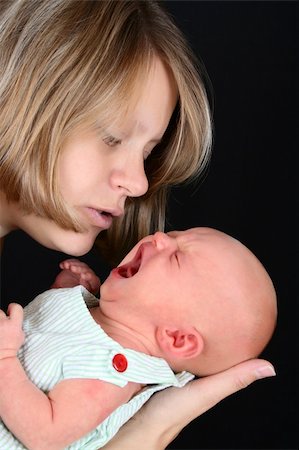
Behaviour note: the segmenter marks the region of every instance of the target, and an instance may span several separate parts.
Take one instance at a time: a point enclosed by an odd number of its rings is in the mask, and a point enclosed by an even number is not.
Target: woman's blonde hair
[[[50,0],[1,0],[0,27],[0,189],[6,194],[8,201],[17,202],[24,211],[52,219],[63,228],[80,231],[80,225],[67,209],[60,194],[56,176],[57,161],[65,139],[79,127],[93,127],[96,121],[105,123],[124,113],[132,95],[140,86],[150,68],[152,59],[156,54],[169,68],[178,88],[178,102],[162,142],[157,146],[145,163],[145,169],[149,183],[149,190],[144,196],[127,200],[125,216],[115,221],[111,229],[100,234],[99,240],[103,248],[109,249],[109,254],[120,257],[139,239],[155,230],[164,228],[165,212],[168,187],[193,178],[200,173],[209,157],[211,142],[211,121],[207,96],[198,68],[198,64],[180,32],[169,16],[157,2],[146,0],[102,1]]]

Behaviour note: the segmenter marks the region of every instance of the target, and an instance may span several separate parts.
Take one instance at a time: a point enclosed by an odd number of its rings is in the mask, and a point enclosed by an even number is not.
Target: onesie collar
[[[181,387],[194,378],[194,375],[185,371],[175,374],[166,361],[162,358],[151,356],[142,352],[130,349],[124,347],[107,335],[100,325],[96,324],[109,345],[107,349],[107,354],[105,359],[106,363],[106,369],[110,375],[114,378],[117,384],[123,386],[130,382],[134,382],[144,384],[159,384],[167,386],[174,386]],[[82,286],[79,286],[84,302],[88,308],[98,305],[99,300]]]

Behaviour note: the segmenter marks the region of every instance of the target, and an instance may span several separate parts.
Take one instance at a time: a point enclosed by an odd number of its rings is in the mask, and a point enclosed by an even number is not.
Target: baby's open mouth
[[[140,245],[140,246],[133,260],[123,265],[118,267],[115,269],[119,276],[123,278],[129,278],[134,276],[138,271],[140,267],[142,258],[142,251],[143,245]]]

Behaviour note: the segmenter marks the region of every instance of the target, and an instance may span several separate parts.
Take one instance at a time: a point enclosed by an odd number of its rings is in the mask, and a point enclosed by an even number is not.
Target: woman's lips
[[[91,224],[99,228],[104,229],[108,229],[112,224],[113,219],[113,215],[110,213],[104,211],[100,211],[93,208],[87,207],[89,208],[86,208],[88,216],[91,222]]]

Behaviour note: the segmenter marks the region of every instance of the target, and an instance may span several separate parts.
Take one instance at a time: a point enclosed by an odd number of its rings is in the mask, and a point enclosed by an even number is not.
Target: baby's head
[[[117,320],[122,321],[141,336],[147,337],[149,353],[165,358],[175,371],[187,370],[199,375],[206,375],[223,370],[240,362],[259,355],[268,342],[274,330],[277,312],[275,291],[270,278],[262,265],[252,253],[240,242],[222,232],[208,228],[193,228],[193,229],[165,234],[159,232],[140,241],[127,256],[119,267],[113,271],[102,287],[101,297],[105,311]]]

